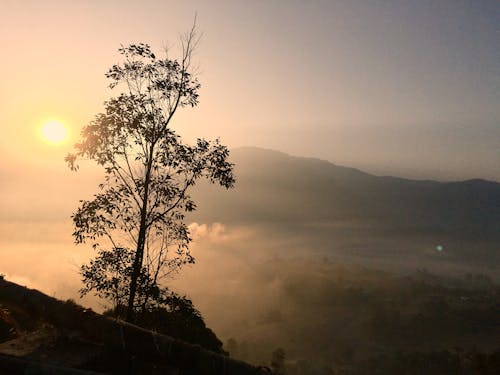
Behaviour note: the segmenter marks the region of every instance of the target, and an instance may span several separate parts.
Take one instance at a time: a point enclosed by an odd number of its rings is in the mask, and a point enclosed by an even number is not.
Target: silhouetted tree
[[[194,27],[181,38],[181,55],[179,59],[157,58],[147,44],[134,44],[118,49],[124,57],[124,63],[113,65],[106,75],[112,81],[109,88],[122,87],[121,93],[104,103],[105,110],[81,130],[82,141],[75,145],[76,153],[67,155],[65,159],[72,170],[78,170],[77,159],[91,159],[104,168],[105,176],[99,192],[89,201],[84,200],[72,217],[75,229],[73,235],[77,243],[90,242],[99,253],[97,260],[82,269],[85,286],[81,292],[96,291],[99,295],[122,301],[124,292],[128,295],[126,319],[130,321],[134,312],[144,307],[156,295],[151,291],[158,290],[161,280],[184,265],[194,261],[189,251],[189,231],[184,221],[185,213],[195,209],[196,205],[189,195],[189,190],[201,177],[228,189],[234,185],[233,164],[228,161],[229,150],[217,141],[211,142],[199,138],[193,147],[183,143],[180,137],[171,127],[172,118],[179,108],[197,106],[200,84],[193,74],[192,57],[199,39]],[[124,262],[120,267],[123,272],[116,280],[113,275],[114,262]],[[93,274],[89,271],[99,268],[97,261],[107,260],[99,273]]]
[[[225,347],[231,357],[236,358],[238,358],[239,353],[238,346],[238,342],[233,338],[229,338],[227,342]]]
[[[129,295],[130,278],[133,270],[133,263],[135,252],[130,249],[116,247],[110,250],[100,250],[97,256],[86,264],[82,265],[80,271],[83,279],[84,287],[79,290],[82,296],[92,291],[99,297],[112,302],[113,306],[119,314],[116,315],[123,319],[127,313],[123,306],[127,306]],[[151,274],[146,266],[143,266],[140,271],[137,284],[136,305],[141,307],[141,310],[165,303],[166,299],[171,295],[170,291],[165,287],[160,287]]]
[[[285,372],[285,352],[283,348],[278,348],[272,353],[271,364],[271,369],[278,374],[284,374]]]

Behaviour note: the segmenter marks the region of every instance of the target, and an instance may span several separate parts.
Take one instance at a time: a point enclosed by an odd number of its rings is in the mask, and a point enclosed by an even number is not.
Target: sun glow
[[[47,142],[51,144],[60,144],[66,141],[68,137],[68,131],[66,127],[62,123],[58,121],[51,120],[44,123],[41,128],[41,132],[43,139]]]

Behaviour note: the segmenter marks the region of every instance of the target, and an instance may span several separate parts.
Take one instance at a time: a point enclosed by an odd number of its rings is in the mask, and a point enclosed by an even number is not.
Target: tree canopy
[[[82,130],[80,143],[75,144],[75,152],[65,157],[71,170],[78,170],[78,159],[88,159],[94,161],[104,169],[105,177],[93,199],[80,201],[80,206],[73,215],[74,231],[73,235],[76,243],[91,243],[100,255],[89,264],[82,267],[84,286],[82,293],[94,292],[117,303],[127,295],[127,320],[131,320],[134,312],[152,302],[162,293],[151,292],[160,289],[160,281],[194,260],[189,250],[190,236],[185,220],[185,213],[196,209],[196,203],[191,199],[190,190],[201,177],[227,188],[232,187],[235,181],[227,147],[218,140],[210,141],[198,139],[194,145],[185,144],[171,125],[173,117],[179,108],[194,107],[198,104],[200,86],[192,67],[192,56],[199,39],[194,26],[181,40],[181,55],[179,59],[165,58],[157,58],[148,44],[133,44],[119,49],[123,62],[112,66],[106,75],[111,81],[109,87],[119,91],[118,95],[106,101],[102,112]]]

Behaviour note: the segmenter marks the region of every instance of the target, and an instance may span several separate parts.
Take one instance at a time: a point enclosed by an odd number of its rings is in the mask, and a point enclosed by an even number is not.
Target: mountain
[[[315,241],[320,238],[327,242],[343,243],[350,238],[360,243],[373,240],[396,241],[401,245],[407,244],[410,248],[416,239],[428,241],[426,246],[450,246],[465,254],[473,247],[475,251],[493,256],[497,252],[500,241],[500,183],[478,179],[455,182],[443,182],[424,180],[412,180],[387,176],[376,176],[356,169],[336,165],[327,161],[312,158],[296,157],[280,152],[256,148],[239,148],[231,151],[231,159],[234,163],[237,180],[236,187],[229,191],[203,183],[194,194],[200,209],[191,217],[196,222],[219,222],[229,225],[257,226],[268,230],[307,234]]]
[[[236,350],[237,358],[253,363],[263,363],[276,348],[283,348],[289,360],[305,374],[322,374],[320,368],[339,368],[375,356],[377,360],[367,365],[364,371],[347,373],[410,373],[416,366],[413,359],[390,370],[370,371],[393,355],[393,363],[404,362],[401,352],[409,353],[423,363],[434,363],[442,355],[444,364],[462,360],[451,354],[454,347],[473,351],[475,347],[488,352],[497,349],[498,320],[496,312],[499,298],[497,282],[500,277],[500,183],[481,180],[447,182],[411,180],[387,176],[378,176],[313,158],[294,157],[280,152],[255,148],[241,148],[230,151],[237,178],[236,188],[228,191],[208,184],[200,184],[193,195],[199,209],[189,218],[199,224],[193,226],[193,251],[198,263],[184,272],[176,286],[187,291],[207,317],[210,326]],[[438,370],[436,366],[430,373],[452,373],[458,370]]]

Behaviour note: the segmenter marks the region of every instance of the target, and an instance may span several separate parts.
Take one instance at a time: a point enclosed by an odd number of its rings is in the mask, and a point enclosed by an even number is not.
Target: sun
[[[68,131],[66,127],[59,121],[52,120],[44,123],[41,128],[41,133],[44,140],[51,144],[60,144],[66,141],[68,137]]]

